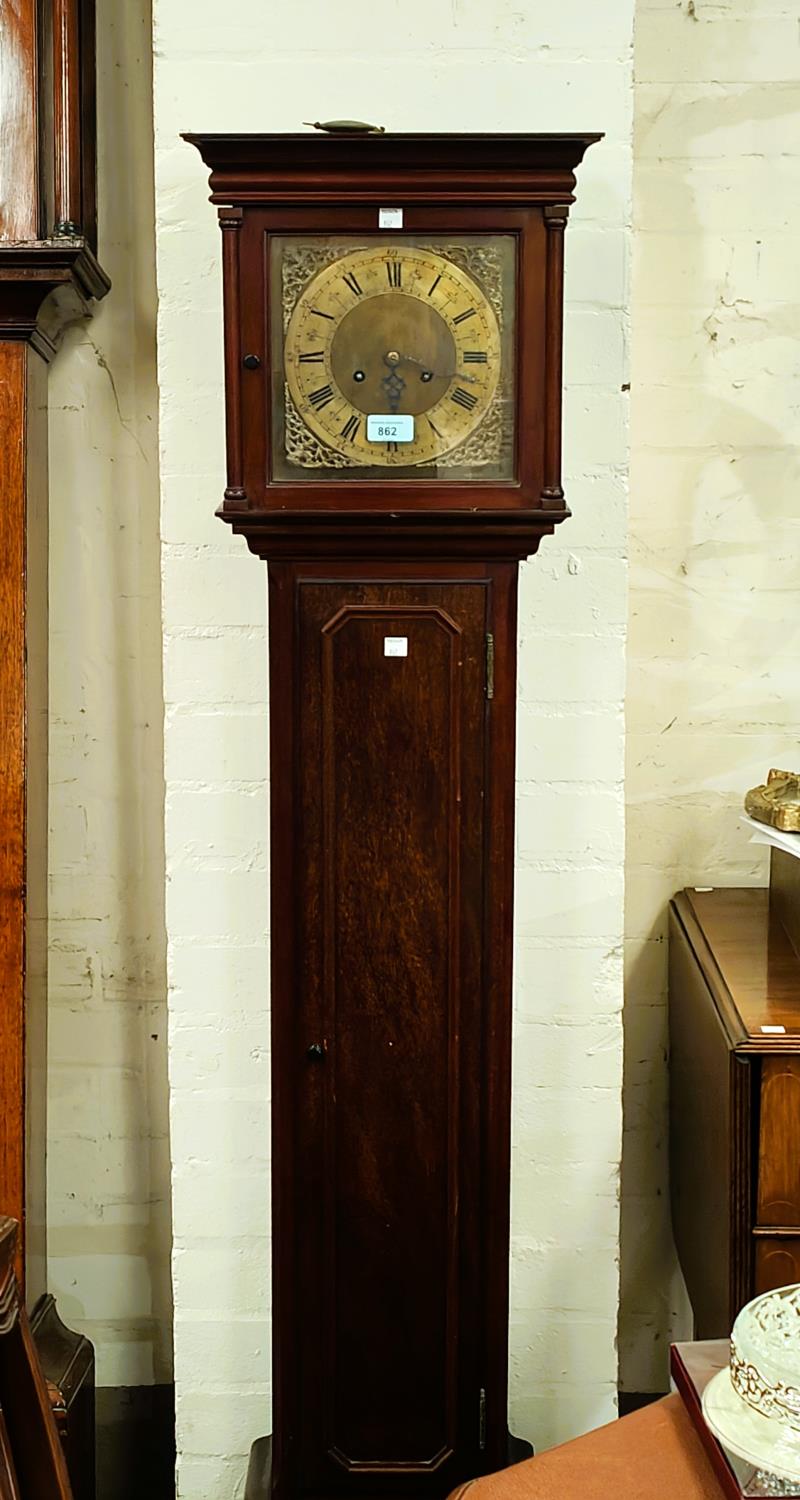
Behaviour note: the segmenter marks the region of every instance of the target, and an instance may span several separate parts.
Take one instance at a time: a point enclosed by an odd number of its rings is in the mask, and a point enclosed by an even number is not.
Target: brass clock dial
[[[435,250],[402,243],[358,248],[329,263],[308,281],[296,301],[287,328],[284,347],[285,376],[292,402],[303,423],[318,439],[354,466],[402,467],[432,464],[473,434],[485,418],[497,390],[501,367],[501,342],[496,313],[481,286],[463,268]]]

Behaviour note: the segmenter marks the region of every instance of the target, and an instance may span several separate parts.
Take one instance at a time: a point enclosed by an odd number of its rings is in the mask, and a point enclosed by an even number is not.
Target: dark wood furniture
[[[47,370],[66,322],[89,314],[93,301],[108,292],[109,283],[96,258],[94,75],[94,0],[18,0],[3,11],[0,117],[3,125],[0,184],[0,505],[0,823],[0,1081],[0,1211],[19,1221],[18,1272],[29,1307],[44,1296],[46,1285],[45,1161],[46,1157],[48,719],[47,616],[48,561]],[[73,1431],[71,1452],[80,1500],[93,1494],[93,1444],[81,1447]],[[50,1301],[40,1306],[36,1322],[45,1348],[62,1347]],[[91,1345],[74,1336],[73,1370],[91,1360]]]
[[[721,1486],[695,1428],[679,1395],[670,1395],[620,1419],[507,1470],[480,1478],[457,1488],[451,1500],[725,1500],[726,1492]]]
[[[52,1408],[53,1398],[42,1371],[15,1274],[15,1260],[17,1225],[9,1218],[0,1218],[0,1497],[4,1500],[73,1500],[66,1463]]]
[[[458,1479],[508,1461],[507,1399],[510,1069],[517,567],[567,515],[560,475],[563,230],[587,136],[302,136],[190,136],[208,165],[223,234],[228,481],[220,515],[268,565],[270,614],[272,949],[274,1431],[253,1450],[247,1495],[443,1496]],[[277,238],[306,234],[385,247],[389,289],[399,286],[393,247],[470,234],[512,238],[516,308],[513,474],[507,482],[341,471],[323,483],[299,467],[288,481],[272,444],[283,381],[273,353],[281,307],[269,266]],[[379,222],[384,204],[405,216],[395,242]],[[467,373],[452,400],[468,407],[481,382]],[[336,300],[312,310],[325,337]],[[361,419],[344,407],[339,419],[345,440]],[[338,296],[363,291],[349,269]],[[302,357],[323,364],[322,348]]]
[[[792,882],[797,890],[794,858],[773,853],[771,889],[685,890],[671,902],[669,975],[671,1200],[674,1235],[695,1318],[697,1338],[726,1337],[741,1306],[762,1291],[800,1280],[800,960],[781,914],[793,910]]]

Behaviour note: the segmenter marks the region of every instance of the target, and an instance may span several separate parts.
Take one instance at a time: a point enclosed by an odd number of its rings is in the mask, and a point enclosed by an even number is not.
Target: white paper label
[[[782,1025],[762,1025],[760,1028],[761,1032],[765,1034],[785,1034],[786,1027]]]
[[[408,639],[405,637],[384,637],[384,655],[387,657],[406,657],[408,654]]]
[[[372,414],[367,416],[367,440],[371,442],[393,442],[397,443],[412,442],[414,438],[414,417],[410,415],[390,415]]]
[[[379,208],[379,228],[394,229],[402,229],[403,225],[403,208]]]

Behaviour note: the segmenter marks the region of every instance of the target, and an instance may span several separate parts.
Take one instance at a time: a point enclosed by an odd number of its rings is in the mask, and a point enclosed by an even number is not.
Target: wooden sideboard
[[[669,1008],[670,1016],[670,1156],[672,1217],[675,1240],[695,1319],[696,1338],[726,1337],[741,1306],[762,1291],[800,1280],[800,955],[792,940],[799,937],[797,860],[773,851],[770,889],[686,889],[670,903]]]

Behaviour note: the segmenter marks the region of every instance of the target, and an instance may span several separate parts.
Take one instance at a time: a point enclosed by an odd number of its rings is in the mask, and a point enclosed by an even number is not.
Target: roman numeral
[[[464,390],[458,386],[451,396],[451,400],[456,404],[468,411],[472,411],[477,404],[478,398],[473,394]]]
[[[316,363],[322,363],[324,360],[324,350],[309,352],[304,352],[299,355],[299,363],[309,364]]]
[[[352,414],[345,423],[342,429],[342,436],[352,442],[354,442],[360,426],[360,419]]]
[[[386,445],[387,452],[392,453],[398,451],[398,443],[389,441]]]
[[[484,351],[465,351],[462,356],[465,363],[487,363],[488,359],[488,354]]]
[[[387,277],[390,286],[398,288],[402,286],[402,263],[398,260],[391,260],[386,262]]]
[[[326,384],[315,391],[309,394],[308,399],[315,408],[318,411],[325,407],[334,397],[334,392],[333,388],[330,384]]]
[[[335,316],[315,308],[311,308],[311,313],[322,318],[327,319],[331,321],[335,321]]]
[[[438,274],[435,279],[428,291],[427,295],[430,297],[434,291],[441,280],[441,274]]]
[[[453,319],[454,324],[459,324],[476,314],[476,308],[471,308],[461,313]]]
[[[362,289],[354,273],[349,271],[343,278],[345,283],[354,295],[358,296],[362,295]]]
[[[433,421],[428,416],[427,420],[429,425],[431,429],[438,438],[442,438],[442,434]]]

